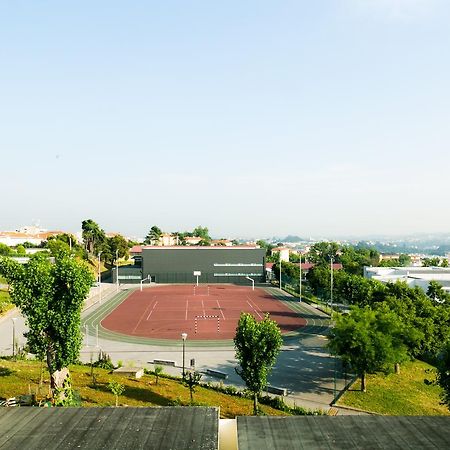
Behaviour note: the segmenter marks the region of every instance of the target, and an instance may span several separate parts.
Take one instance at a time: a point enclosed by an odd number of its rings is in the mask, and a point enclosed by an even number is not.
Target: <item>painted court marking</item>
[[[150,302],[149,304],[140,318],[138,322],[132,331],[132,335],[134,333],[140,324],[142,320],[147,312],[147,311],[152,305]],[[154,299],[156,297],[153,297],[153,301]]]
[[[158,302],[157,300],[154,304],[152,309],[147,317],[146,321],[147,319],[147,322],[154,311],[155,308],[158,303]]]
[[[261,319],[265,318],[262,316],[261,315],[257,309],[255,309],[255,308],[250,302],[251,299],[247,296],[247,302],[248,304],[254,311],[258,316]]]
[[[216,300],[219,310],[221,313],[223,320],[226,320],[225,316],[221,307],[218,299],[216,299]]]

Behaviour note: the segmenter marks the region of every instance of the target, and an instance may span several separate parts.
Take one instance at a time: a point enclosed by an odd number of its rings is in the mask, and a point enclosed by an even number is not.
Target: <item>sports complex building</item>
[[[249,284],[250,282],[246,277],[252,278],[256,283],[265,282],[265,249],[253,246],[235,246],[231,247],[221,246],[137,246],[132,248],[130,252],[135,260],[135,265],[127,268],[119,268],[119,283],[126,283],[138,282],[143,279],[149,279],[156,283],[196,283],[198,277],[198,283],[220,283]]]

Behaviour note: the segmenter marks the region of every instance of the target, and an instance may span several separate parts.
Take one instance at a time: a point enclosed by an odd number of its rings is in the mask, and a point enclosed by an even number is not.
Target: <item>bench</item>
[[[144,374],[144,369],[142,368],[120,367],[114,370],[113,369],[113,374],[116,374],[131,377],[138,379],[142,377]]]
[[[286,388],[282,388],[269,385],[266,387],[266,391],[269,393],[275,394],[277,395],[286,396],[287,394],[287,390]]]
[[[225,373],[217,370],[211,369],[206,369],[206,374],[212,376],[223,379],[227,379],[228,378],[228,374]]]
[[[155,359],[154,361],[153,359],[153,364],[158,365],[163,365],[175,367],[176,366],[176,362],[172,360]]]

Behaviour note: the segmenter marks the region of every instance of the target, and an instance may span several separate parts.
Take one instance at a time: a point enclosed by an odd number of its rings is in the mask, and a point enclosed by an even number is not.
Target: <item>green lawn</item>
[[[6,312],[14,307],[10,300],[10,297],[8,292],[3,290],[0,290],[0,316]]]
[[[433,367],[421,361],[407,362],[401,368],[401,373],[397,375],[393,373],[386,376],[382,374],[367,375],[367,393],[360,392],[360,380],[357,380],[339,401],[336,405],[350,406],[377,413],[389,415],[450,415],[450,411],[444,406],[440,404],[440,396],[441,390],[438,386],[425,384],[424,379],[434,380],[434,374],[425,372]]]
[[[175,404],[190,405],[189,389],[176,380],[160,378],[157,385],[153,375],[144,375],[141,379],[137,380],[110,374],[108,370],[96,368],[94,372],[96,376],[96,386],[94,386],[89,367],[85,366],[74,366],[70,368],[74,388],[81,395],[81,406],[87,407],[104,406],[115,406],[115,398],[108,388],[109,381],[116,380],[125,386],[124,394],[119,397],[119,404],[130,406],[165,406]],[[36,361],[15,361],[0,359],[0,397],[7,398],[27,394],[37,394],[38,399],[44,398],[49,391],[49,375],[44,365],[44,382],[39,389],[40,369],[40,363]],[[198,387],[194,395],[194,403],[208,406],[220,406],[221,418],[233,418],[237,415],[252,415],[253,405],[250,399],[233,396],[202,387]],[[268,415],[285,415],[284,412],[261,404],[262,411]]]

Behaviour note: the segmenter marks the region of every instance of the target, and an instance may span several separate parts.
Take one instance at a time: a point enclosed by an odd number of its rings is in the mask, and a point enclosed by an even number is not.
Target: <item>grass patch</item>
[[[367,375],[367,393],[360,392],[360,379],[352,385],[349,391],[342,396],[337,405],[354,407],[377,413],[389,415],[450,415],[450,411],[444,406],[440,404],[440,395],[442,391],[439,386],[427,385],[423,380],[428,379],[434,379],[434,374],[425,372],[434,367],[421,361],[414,361],[403,364],[401,368],[401,374],[397,375],[393,373],[386,376],[382,374]]]
[[[160,377],[157,385],[155,375],[145,375],[139,380],[132,379],[122,376],[110,374],[108,370],[99,368],[94,369],[96,381],[95,386],[90,373],[90,366],[70,366],[71,375],[74,389],[78,392],[81,398],[81,407],[115,406],[115,397],[109,389],[108,384],[114,380],[124,385],[125,391],[119,398],[119,405],[134,406],[157,406],[190,405],[189,389],[181,384],[180,381]],[[39,389],[40,371],[41,363],[37,361],[16,361],[0,359],[0,397],[7,398],[27,394],[37,394],[38,399],[45,397],[49,390],[49,376],[45,365],[44,367],[44,382]],[[222,418],[233,418],[238,415],[251,415],[253,410],[252,400],[229,395],[203,387],[197,387],[194,397],[195,404],[205,406],[220,406],[220,413]],[[265,405],[261,405],[262,413],[268,415],[287,415],[287,413]]]
[[[14,308],[14,306],[11,301],[10,295],[9,295],[8,291],[2,290],[0,290],[0,316],[10,310]]]

